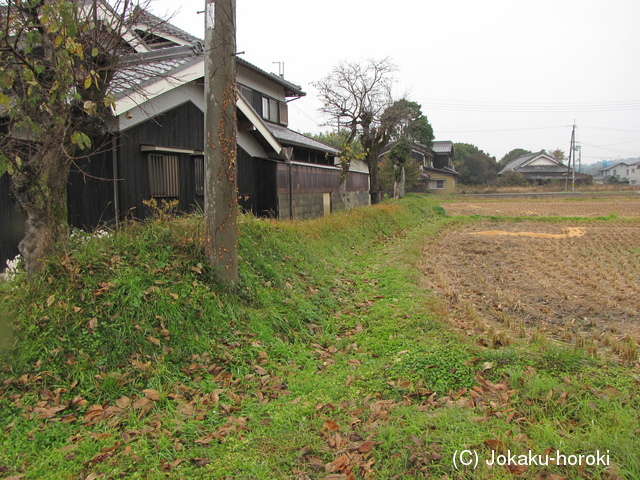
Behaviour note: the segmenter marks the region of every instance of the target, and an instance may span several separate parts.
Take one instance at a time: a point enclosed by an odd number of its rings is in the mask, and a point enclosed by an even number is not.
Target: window
[[[179,197],[179,158],[177,154],[154,153],[148,153],[148,160],[149,177],[150,197]]]
[[[204,194],[204,156],[195,156],[193,157],[195,169],[195,194],[203,196]]]
[[[263,96],[262,99],[262,117],[265,119],[275,123],[279,123],[279,108],[278,103],[276,100]]]
[[[445,187],[445,180],[443,179],[434,179],[429,181],[429,188],[432,189],[444,189]]]
[[[253,100],[253,90],[250,88],[243,85],[238,85],[238,90],[239,92],[249,104],[252,104]]]

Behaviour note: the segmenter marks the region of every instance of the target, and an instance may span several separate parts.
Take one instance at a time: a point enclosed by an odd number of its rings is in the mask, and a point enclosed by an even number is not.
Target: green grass
[[[447,217],[433,198],[409,196],[401,202],[354,210],[307,222],[281,222],[242,217],[240,224],[240,288],[231,292],[217,285],[201,249],[202,219],[195,216],[133,224],[108,237],[80,242],[49,264],[45,273],[30,283],[20,279],[0,287],[4,353],[0,354],[0,476],[30,479],[140,478],[323,479],[331,474],[367,478],[514,478],[506,468],[455,471],[452,460],[456,450],[473,449],[486,458],[496,442],[520,453],[555,448],[567,454],[609,450],[617,476],[601,467],[532,467],[521,478],[542,478],[554,474],[569,478],[640,478],[637,399],[639,377],[634,369],[592,359],[579,351],[544,344],[487,349],[450,328],[439,300],[421,286],[420,262],[430,260],[422,248],[425,238],[470,219]]]

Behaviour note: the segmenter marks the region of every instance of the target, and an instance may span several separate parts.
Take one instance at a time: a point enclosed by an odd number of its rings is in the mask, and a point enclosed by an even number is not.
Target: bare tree
[[[369,167],[371,200],[374,204],[380,202],[380,194],[378,184],[378,157],[380,152],[389,141],[391,133],[388,122],[389,118],[385,118],[384,112],[393,104],[391,92],[394,81],[393,75],[397,68],[388,57],[380,60],[371,59],[362,63],[354,62],[342,62],[325,77],[314,85],[318,90],[324,105],[321,110],[329,118],[329,124],[339,131],[345,129],[348,133],[344,136],[343,157],[343,176],[346,180],[345,170],[349,170],[350,158],[345,150],[356,139],[360,140],[364,153],[364,159]]]
[[[206,101],[205,122],[205,211],[206,233],[205,244],[210,263],[216,268],[219,280],[230,286],[238,285],[238,259],[236,163],[237,141],[236,101],[236,15],[235,0],[216,0],[215,4],[208,0],[206,4],[205,61],[205,97]]]
[[[68,239],[67,204],[67,184],[71,165],[78,158],[87,155],[97,147],[93,140],[104,136],[108,131],[105,120],[114,101],[114,79],[123,59],[124,36],[136,22],[137,10],[129,0],[108,3],[97,0],[40,0],[32,1],[8,0],[0,11],[0,128],[3,134],[0,140],[0,175],[7,171],[12,175],[12,190],[27,218],[24,237],[19,246],[28,274],[42,269],[43,261],[53,250],[55,245]]]

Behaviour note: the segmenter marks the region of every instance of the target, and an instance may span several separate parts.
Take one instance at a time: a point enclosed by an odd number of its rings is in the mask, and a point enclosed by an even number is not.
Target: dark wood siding
[[[276,216],[278,210],[276,184],[276,174],[278,166],[278,162],[252,157],[246,152],[242,148],[238,147],[237,152],[237,183],[239,199],[239,203],[245,211],[251,212],[258,216]]]
[[[307,165],[291,164],[291,190],[293,194],[302,193],[327,193],[339,191],[340,177],[340,169],[336,168],[324,168],[311,165]],[[349,172],[347,179],[347,191],[368,191],[368,174],[357,172]],[[289,183],[289,164],[283,163],[278,165],[278,194],[289,194],[290,190]]]
[[[148,213],[142,201],[150,199],[147,152],[141,152],[141,146],[145,145],[202,151],[204,147],[204,114],[191,101],[122,132],[120,142],[118,165],[118,176],[122,179],[119,183],[120,210],[123,215],[135,218],[144,218]],[[178,209],[189,212],[198,202],[195,195],[195,169],[192,155],[181,153],[179,157],[180,192]]]
[[[11,201],[10,194],[10,177],[7,173],[0,177],[0,273],[5,269],[7,260],[12,259],[18,254],[18,245],[24,235],[25,221],[26,217],[23,213],[19,212],[15,204]]]
[[[68,190],[68,217],[70,225],[86,230],[93,230],[101,224],[112,223],[115,217],[113,174],[113,152],[110,148],[112,143],[108,140],[104,142],[105,148],[99,153],[95,154],[88,158],[77,160],[70,172]]]

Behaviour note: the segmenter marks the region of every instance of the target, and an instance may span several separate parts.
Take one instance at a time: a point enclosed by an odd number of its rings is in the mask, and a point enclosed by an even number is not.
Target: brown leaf
[[[83,418],[85,422],[89,422],[97,417],[101,416],[103,414],[104,410],[102,406],[100,405],[94,404],[89,407],[83,417]]]
[[[131,405],[131,400],[129,397],[123,396],[116,400],[116,404],[119,408],[124,409]]]
[[[152,403],[151,400],[145,397],[143,397],[135,400],[133,404],[133,408],[136,410],[142,410],[149,407]]]
[[[96,317],[93,317],[88,323],[88,328],[90,331],[94,331],[97,327],[98,323],[98,321]]]
[[[257,365],[252,368],[260,375],[268,375],[268,371],[263,368],[260,366]]]
[[[46,306],[49,307],[55,302],[55,295],[50,295],[52,296],[49,296],[46,302]]]
[[[194,441],[194,443],[197,443],[202,445],[206,445],[210,443],[210,442],[214,440],[214,436],[211,434],[208,435],[203,437],[201,437]]]
[[[493,439],[488,439],[484,441],[484,444],[491,449],[494,450],[500,451],[500,452],[504,450],[504,445],[502,441],[501,440]]]
[[[524,465],[516,465],[510,464],[506,466],[509,471],[512,475],[521,475],[525,473],[528,469],[528,466]]]
[[[339,424],[332,420],[326,420],[323,425],[323,430],[336,431],[340,430],[340,428],[341,428]]]
[[[41,419],[47,419],[55,417],[57,413],[66,409],[68,407],[65,405],[61,406],[53,407],[35,407],[33,411]]]
[[[157,338],[150,336],[145,338],[147,339],[147,340],[157,346],[160,346],[160,340]]]
[[[146,389],[142,391],[145,395],[145,397],[151,399],[149,400],[158,401],[160,400],[160,394],[157,390],[151,389]]]
[[[379,443],[380,442],[366,441],[358,448],[358,453],[365,453],[370,452],[375,445]]]
[[[331,462],[330,466],[332,472],[338,471],[342,471],[348,468],[351,464],[351,460],[348,455],[344,454],[335,459]]]

